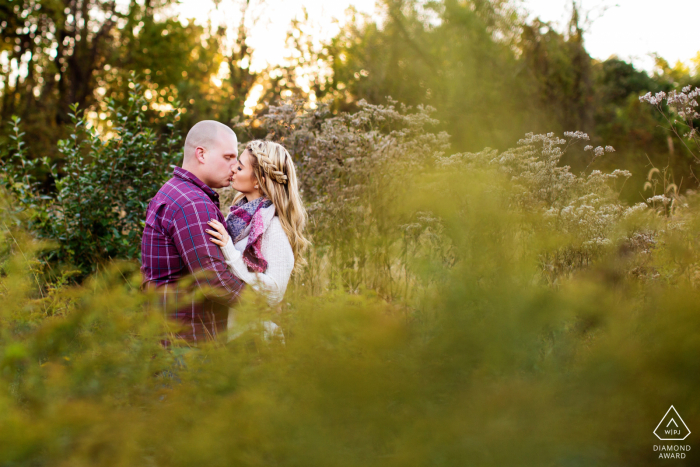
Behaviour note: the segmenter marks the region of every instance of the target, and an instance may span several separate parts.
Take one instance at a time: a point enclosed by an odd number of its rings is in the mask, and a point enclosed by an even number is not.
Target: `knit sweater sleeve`
[[[282,300],[288,284],[290,276],[294,266],[294,257],[291,246],[278,218],[274,217],[263,235],[262,244],[262,253],[269,265],[264,273],[250,272],[242,257],[242,253],[236,249],[230,237],[228,243],[222,249],[228,267],[232,273],[251,286],[257,292],[266,294],[270,305],[275,305]]]

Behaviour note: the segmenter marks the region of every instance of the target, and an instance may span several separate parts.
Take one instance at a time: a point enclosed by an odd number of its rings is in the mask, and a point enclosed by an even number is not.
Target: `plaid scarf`
[[[248,236],[247,244],[243,252],[243,260],[249,268],[256,272],[264,272],[267,268],[268,263],[263,256],[261,248],[264,229],[263,221],[260,209],[268,207],[272,205],[272,201],[264,197],[260,197],[250,202],[244,197],[235,204],[231,206],[229,215],[226,220],[226,228],[235,245],[235,243]]]

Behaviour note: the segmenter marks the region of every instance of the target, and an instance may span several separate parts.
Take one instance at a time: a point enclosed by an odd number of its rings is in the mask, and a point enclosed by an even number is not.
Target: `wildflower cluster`
[[[639,97],[640,102],[646,102],[656,107],[669,124],[669,128],[682,142],[695,159],[700,163],[700,138],[694,121],[700,119],[698,100],[700,97],[700,88],[691,86],[685,86],[680,92],[673,90],[668,93],[662,91],[655,94],[648,93]],[[666,114],[665,107],[667,107],[671,110],[671,114]],[[678,126],[685,130],[681,136]],[[680,118],[673,117],[674,114]],[[689,146],[690,142],[694,147]]]
[[[607,152],[609,153],[611,152],[615,152],[614,148],[611,146],[604,146],[606,147],[599,146],[594,148],[593,146],[589,145],[588,145],[584,147],[584,151],[589,151],[593,150],[594,153],[596,158],[602,156]]]
[[[582,173],[578,175],[571,173],[569,166],[559,166],[560,159],[573,144],[589,140],[588,134],[580,132],[568,132],[561,138],[552,133],[544,134],[528,134],[518,142],[518,147],[501,153],[490,148],[475,154],[460,154],[439,158],[439,165],[453,169],[460,167],[495,167],[507,176],[516,189],[513,203],[526,211],[542,213],[552,229],[569,234],[574,238],[569,248],[584,258],[584,264],[602,251],[600,247],[607,247],[623,240],[627,234],[619,232],[617,228],[622,219],[628,220],[647,211],[647,205],[643,203],[629,208],[619,200],[617,182],[629,179],[631,175],[630,171],[617,169],[610,173],[594,170],[589,174]],[[595,148],[594,159],[615,150],[610,146]],[[590,151],[593,146],[586,146],[585,150]]]
[[[430,130],[439,122],[429,115],[436,110],[428,106],[422,106],[412,109],[391,100],[388,105],[373,105],[361,100],[358,104],[359,110],[354,113],[342,113],[333,117],[325,104],[314,110],[304,109],[302,102],[271,106],[268,113],[262,116],[263,126],[268,132],[266,138],[282,142],[294,157],[301,174],[302,187],[308,199],[314,200],[316,210],[339,201],[354,201],[359,199],[361,187],[384,184],[388,178],[399,177],[401,173],[427,164],[438,154],[444,153],[449,147],[449,137],[445,132],[437,133]]]
[[[386,260],[392,245],[407,238],[416,239],[416,235],[408,234],[402,227],[418,220],[403,218],[394,207],[411,187],[405,182],[407,175],[428,167],[449,149],[449,135],[432,130],[439,122],[430,116],[435,110],[428,106],[408,107],[390,99],[387,105],[372,105],[363,100],[358,103],[359,111],[332,115],[326,104],[314,109],[305,108],[303,102],[287,102],[269,108],[268,112],[257,117],[268,139],[282,143],[293,157],[299,174],[300,186],[311,218],[310,233],[316,247],[315,254],[323,251],[324,261],[332,261],[336,267],[324,267],[334,275],[342,271],[342,281],[352,290],[364,281],[388,292],[391,287],[382,285],[391,274],[381,274],[372,279],[364,273],[373,270],[372,264]],[[322,276],[312,265],[302,280],[307,283],[316,281]],[[232,194],[228,193],[222,199],[224,205]],[[370,239],[378,237],[383,238],[380,243]],[[430,229],[426,227],[424,236],[429,236]]]
[[[648,93],[644,96],[640,96],[640,101],[649,103],[655,106],[660,107],[665,101],[668,106],[674,108],[681,118],[694,119],[699,119],[700,115],[697,111],[698,103],[696,98],[700,97],[700,88],[694,88],[691,86],[685,86],[680,93],[672,89],[668,94],[662,91],[655,94]]]

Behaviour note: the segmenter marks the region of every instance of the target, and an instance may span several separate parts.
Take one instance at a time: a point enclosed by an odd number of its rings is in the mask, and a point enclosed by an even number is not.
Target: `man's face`
[[[227,187],[231,184],[232,168],[237,165],[237,140],[235,136],[229,133],[219,133],[215,144],[207,151],[206,158],[207,185],[213,188],[220,188]]]

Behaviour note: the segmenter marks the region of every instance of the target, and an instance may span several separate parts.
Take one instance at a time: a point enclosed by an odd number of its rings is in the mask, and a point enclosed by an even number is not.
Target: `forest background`
[[[355,110],[360,99],[376,104],[385,103],[388,96],[408,105],[426,104],[432,106],[455,151],[475,151],[487,146],[499,149],[510,147],[526,132],[583,131],[591,135],[593,145],[604,143],[620,149],[614,157],[599,161],[599,168],[624,167],[632,171],[634,177],[621,193],[631,203],[642,200],[638,190],[651,160],[656,167],[668,167],[681,190],[697,185],[689,164],[691,157],[686,148],[659,126],[665,122],[653,109],[640,103],[637,96],[699,83],[699,62],[670,64],[660,56],[651,75],[620,59],[594,60],[587,54],[583,37],[588,17],[576,7],[565,32],[537,19],[529,20],[507,1],[434,2],[396,1],[380,2],[377,18],[351,11],[338,34],[324,43],[315,39],[314,25],[299,19],[291,21],[286,45],[290,51],[287,64],[253,72],[250,67],[253,51],[246,41],[260,8],[255,2],[240,1],[240,23],[226,26],[200,25],[176,17],[170,1],[125,2],[88,0],[59,2],[2,1],[0,26],[0,143],[8,143],[10,117],[15,115],[23,119],[30,158],[47,156],[58,164],[58,175],[64,170],[56,142],[67,136],[71,103],[88,112],[92,124],[106,130],[114,120],[107,99],[114,99],[116,106],[127,104],[129,85],[142,84],[147,100],[146,118],[153,119],[176,106],[182,113],[174,125],[183,134],[196,121],[210,117],[229,124],[244,123],[252,135],[269,105],[281,100],[300,98],[312,104],[326,102],[334,113]],[[577,172],[590,162],[581,151],[569,154],[561,161]],[[49,174],[40,175],[47,191],[56,183]]]

